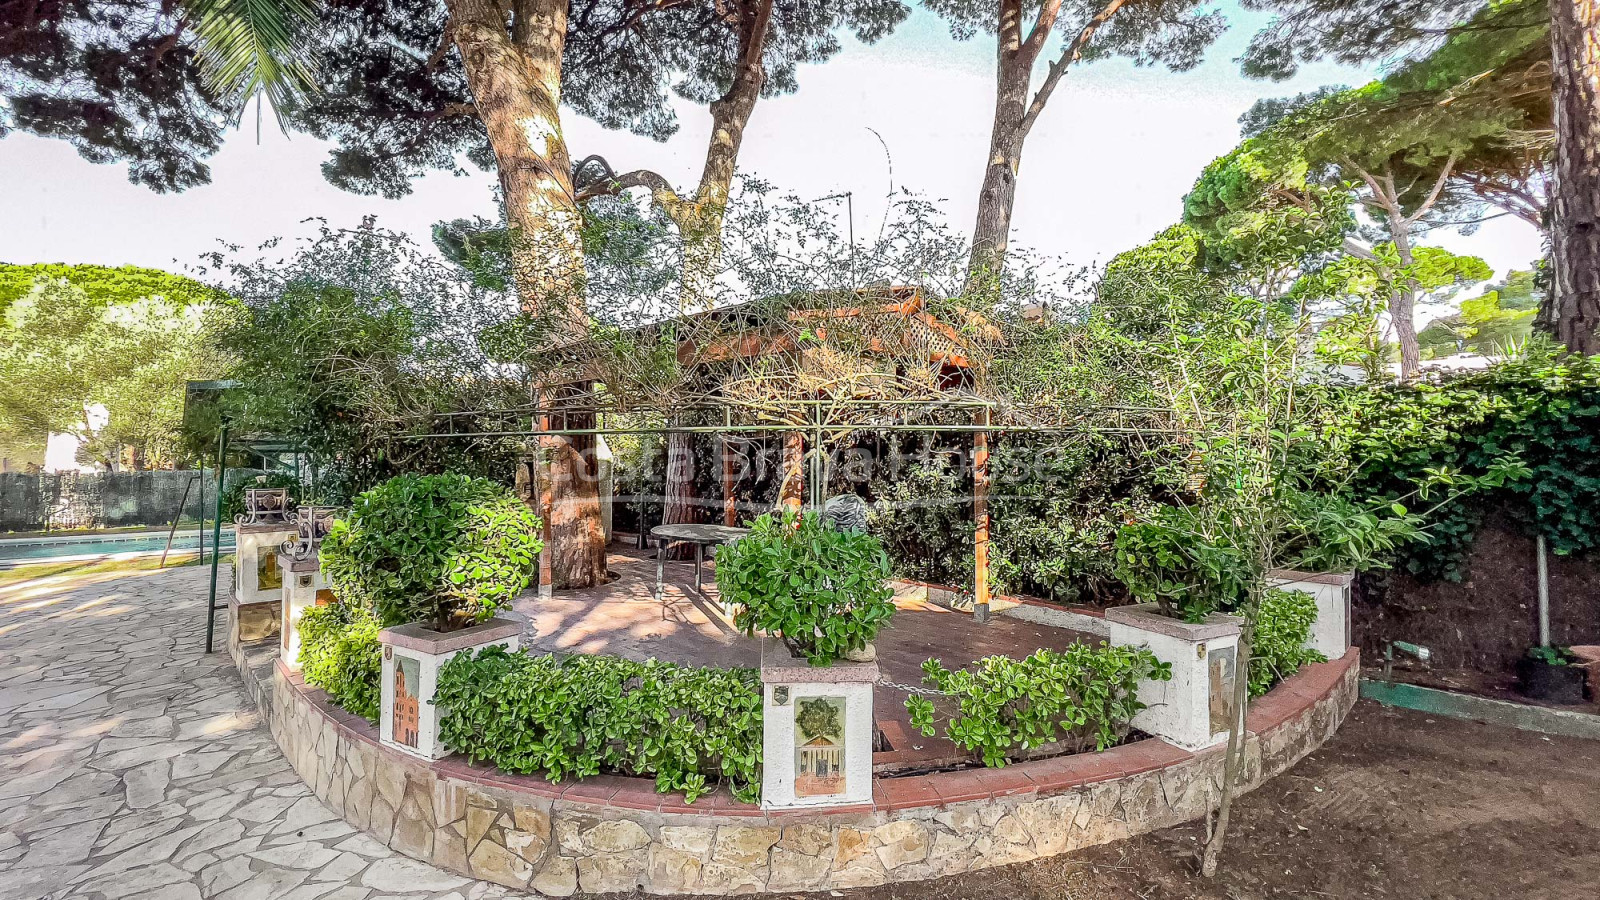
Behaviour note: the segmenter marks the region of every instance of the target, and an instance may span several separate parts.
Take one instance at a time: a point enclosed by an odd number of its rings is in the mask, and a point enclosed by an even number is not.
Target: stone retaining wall
[[[399,852],[464,875],[555,896],[636,889],[659,894],[821,890],[923,879],[1038,858],[1120,839],[1198,818],[1220,798],[1223,748],[1190,753],[1158,740],[1146,740],[1107,751],[1019,763],[1008,767],[876,780],[873,803],[842,810],[768,813],[718,792],[687,806],[679,794],[657,794],[650,780],[604,776],[560,784],[494,772],[454,757],[430,764],[378,746],[375,726],[340,710],[278,662],[274,645],[234,645],[230,648],[281,749],[318,797],[351,823]],[[1245,777],[1250,788],[1288,767],[1331,737],[1357,697],[1358,655],[1354,648],[1340,660],[1308,667],[1251,706]]]

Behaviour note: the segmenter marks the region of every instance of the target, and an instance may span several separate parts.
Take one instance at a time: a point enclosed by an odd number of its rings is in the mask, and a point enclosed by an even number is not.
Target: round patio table
[[[749,529],[713,524],[675,524],[655,526],[650,532],[657,545],[657,568],[655,590],[655,597],[658,603],[664,601],[664,569],[665,555],[668,545],[673,542],[692,542],[695,547],[694,570],[694,588],[697,593],[702,592],[702,565],[706,547],[724,544],[749,533]]]

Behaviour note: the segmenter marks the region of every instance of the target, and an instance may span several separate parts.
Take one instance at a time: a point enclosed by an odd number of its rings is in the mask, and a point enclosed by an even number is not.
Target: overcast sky
[[[429,226],[437,220],[476,215],[495,217],[491,174],[432,174],[418,181],[414,195],[398,201],[347,194],[328,185],[318,171],[328,147],[305,136],[286,138],[274,130],[269,115],[258,140],[253,126],[234,133],[211,163],[213,183],[175,195],[157,195],[127,182],[125,166],[84,163],[68,145],[16,133],[0,142],[0,261],[133,264],[181,270],[222,242],[251,246],[274,236],[305,236],[316,228],[303,220],[321,216],[336,226],[354,226],[367,214],[426,243]],[[1230,10],[1233,27],[1197,70],[1179,74],[1107,60],[1068,74],[1026,144],[1014,224],[1016,241],[1079,265],[1102,263],[1179,219],[1182,197],[1206,163],[1238,143],[1237,119],[1258,97],[1286,95],[1329,83],[1358,84],[1374,73],[1329,66],[1314,67],[1292,82],[1277,84],[1245,80],[1232,62],[1263,18]],[[857,230],[875,228],[891,184],[941,200],[952,221],[970,230],[993,105],[993,40],[953,43],[942,21],[920,10],[893,36],[871,47],[846,39],[844,51],[828,63],[801,69],[798,94],[760,102],[745,140],[739,168],[805,198],[854,191]],[[693,186],[705,145],[710,118],[703,108],[685,103],[678,110],[683,129],[665,144],[602,129],[569,113],[564,122],[574,158],[600,152],[618,168],[652,167],[683,186]],[[1483,256],[1498,272],[1525,266],[1541,252],[1535,230],[1509,217],[1488,223],[1474,236],[1435,234],[1434,243]]]

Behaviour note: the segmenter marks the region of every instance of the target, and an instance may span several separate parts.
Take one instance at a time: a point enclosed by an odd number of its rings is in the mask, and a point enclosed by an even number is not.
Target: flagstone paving
[[[218,622],[217,653],[204,654],[206,569],[193,567],[116,576],[54,577],[0,587],[0,899],[65,898],[160,900],[375,900],[392,897],[467,900],[513,896],[500,886],[462,879],[404,857],[352,829],[312,795],[274,745],[225,652],[226,622]]]

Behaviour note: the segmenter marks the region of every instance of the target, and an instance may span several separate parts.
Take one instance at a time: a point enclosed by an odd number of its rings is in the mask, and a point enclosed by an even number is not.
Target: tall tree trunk
[[[743,137],[765,84],[764,50],[770,29],[774,0],[760,0],[747,20],[741,23],[739,66],[729,91],[710,105],[712,128],[701,176],[691,206],[678,225],[684,244],[681,303],[684,312],[698,312],[711,305],[713,283],[722,258],[722,228]]]
[[[486,128],[495,156],[509,223],[513,233],[513,277],[523,309],[547,322],[554,342],[577,339],[588,332],[583,302],[584,266],[580,233],[580,214],[574,198],[570,157],[562,135],[559,114],[562,58],[567,28],[567,0],[516,0],[512,5],[512,28],[507,30],[505,9],[494,0],[447,0],[454,40],[462,56],[475,107]],[[557,588],[589,587],[606,580],[605,551],[600,516],[596,465],[583,444],[562,436],[544,436],[539,442],[551,485],[552,580]]]
[[[1416,280],[1408,276],[1395,285],[1389,303],[1389,310],[1400,349],[1401,361],[1400,378],[1405,381],[1414,378],[1420,370],[1420,348],[1415,325],[1415,298],[1418,286]],[[1414,263],[1414,255],[1410,244],[1409,225],[1399,213],[1396,205],[1390,215],[1390,231],[1401,265],[1409,270]]]
[[[714,283],[721,264],[723,223],[742,140],[766,79],[762,56],[770,24],[773,0],[761,0],[750,19],[741,25],[741,62],[729,91],[710,105],[713,124],[700,182],[691,202],[665,200],[683,241],[680,298],[680,313],[693,314],[709,308],[714,300]],[[663,524],[680,524],[700,521],[694,503],[692,434],[668,435],[668,466],[663,515]],[[675,452],[686,464],[673,466]]]
[[[1003,39],[997,69],[996,101],[993,124],[982,186],[980,190],[965,293],[982,296],[993,291],[1003,266],[1008,242],[1024,137],[1023,126],[1033,57],[1016,48],[1007,49]]]
[[[666,463],[667,468],[663,502],[663,524],[681,524],[698,523],[700,519],[695,490],[695,437],[691,433],[669,432],[666,439],[667,456]],[[692,547],[686,544],[679,544],[670,549],[669,558],[679,559],[688,558]]]
[[[1586,354],[1600,353],[1600,201],[1600,0],[1550,0],[1553,79],[1553,103],[1556,149],[1551,226],[1553,289],[1540,316],[1540,324],[1571,351]]]

